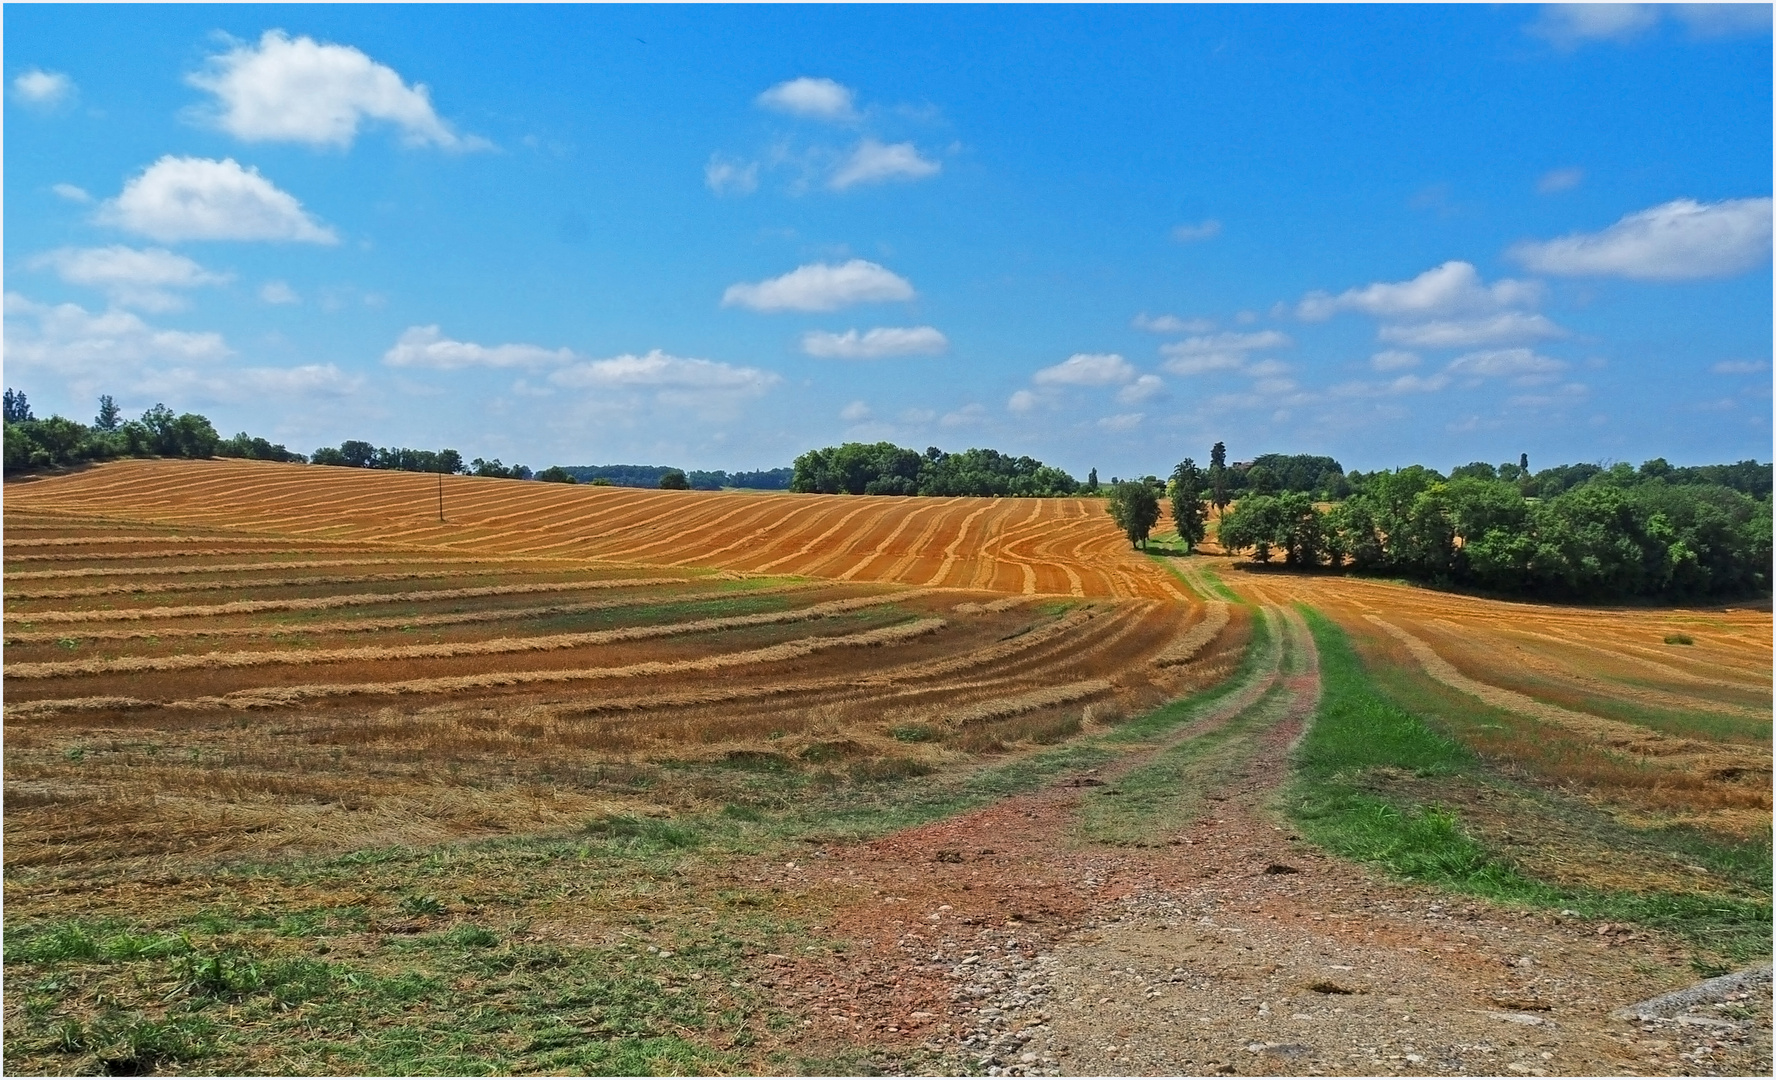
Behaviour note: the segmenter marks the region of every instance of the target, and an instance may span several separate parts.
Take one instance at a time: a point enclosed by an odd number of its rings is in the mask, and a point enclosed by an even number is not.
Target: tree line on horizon
[[[1344,476],[1344,496],[1318,500],[1306,491],[1270,490],[1247,469],[1245,494],[1237,496],[1227,481],[1224,446],[1217,442],[1207,472],[1185,458],[1166,485],[1178,534],[1188,552],[1205,538],[1211,509],[1221,512],[1216,538],[1226,552],[1302,569],[1330,569],[1547,598],[1602,600],[1641,598],[1675,600],[1768,593],[1772,553],[1772,465],[1748,460],[1728,465],[1676,467],[1659,457],[1634,466],[1567,465],[1532,474],[1525,455],[1514,466],[1471,463],[1444,475],[1420,465]],[[1138,481],[1114,485],[1107,509],[1135,546],[1142,546],[1159,516],[1157,485]]]
[[[6,474],[128,457],[235,458],[370,469],[599,485],[710,490],[733,487],[782,490],[790,484],[790,468],[740,472],[684,470],[666,466],[554,466],[534,472],[524,464],[506,466],[498,458],[465,460],[457,449],[419,450],[402,447],[378,447],[364,440],[346,440],[336,447],[320,447],[309,456],[244,432],[230,438],[221,437],[209,419],[197,413],[176,413],[159,403],[134,420],[126,420],[111,395],[101,395],[96,419],[88,425],[56,415],[43,419],[35,417],[25,393],[7,387],[4,392],[4,470]]]
[[[953,454],[931,446],[923,454],[885,442],[821,448],[798,456],[793,468],[744,473],[692,472],[665,466],[554,466],[537,472],[479,458],[464,462],[459,452],[384,448],[353,439],[306,456],[245,432],[223,439],[206,417],[158,404],[127,421],[111,396],[102,395],[93,424],[34,416],[25,395],[8,388],[4,397],[4,461],[6,474],[125,457],[234,458],[560,482],[669,488],[737,486],[848,494],[1045,497],[1107,494],[1106,509],[1134,546],[1144,547],[1167,497],[1186,552],[1204,539],[1213,513],[1220,513],[1218,539],[1226,551],[1302,569],[1346,570],[1515,594],[1592,599],[1640,597],[1678,600],[1768,592],[1772,552],[1772,465],[1756,462],[1680,467],[1656,457],[1635,468],[1625,463],[1560,465],[1532,473],[1526,454],[1513,464],[1469,463],[1445,475],[1421,465],[1348,474],[1329,456],[1269,454],[1229,464],[1224,443],[1215,443],[1206,470],[1187,457],[1164,482],[1154,476],[1100,485],[1095,467],[1084,483],[1033,458],[974,448]]]

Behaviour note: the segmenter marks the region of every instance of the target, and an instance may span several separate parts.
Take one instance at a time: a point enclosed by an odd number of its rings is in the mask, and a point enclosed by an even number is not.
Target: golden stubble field
[[[331,851],[576,826],[601,814],[655,809],[650,793],[613,794],[610,779],[643,761],[779,761],[864,776],[915,775],[985,751],[1049,743],[1218,679],[1233,661],[1243,629],[1226,604],[1195,601],[1176,578],[1132,551],[1090,500],[919,500],[645,491],[447,477],[444,523],[439,524],[436,477],[242,462],[122,462],[67,476],[7,486],[5,716],[8,867],[64,873],[153,859]]]
[[[1452,717],[1462,742],[1543,782],[1583,794],[1643,824],[1674,821],[1742,838],[1768,833],[1771,813],[1772,617],[1768,602],[1710,608],[1586,607],[1476,598],[1386,582],[1334,576],[1298,575],[1255,569],[1249,561],[1220,560],[1223,578],[1247,595],[1273,602],[1308,604],[1332,617],[1351,634],[1371,667],[1430,711]]]
[[[1096,500],[903,499],[641,491],[448,477],[441,523],[435,477],[241,462],[122,462],[5,489],[7,1067],[24,1071],[347,1073],[860,1071],[878,1050],[892,1072],[968,1070],[970,1026],[972,961],[1059,948],[1094,972],[1132,962],[1080,931],[1122,919],[1129,900],[1165,892],[1250,925],[1198,959],[1214,968],[1181,1013],[1158,1011],[1144,981],[1124,988],[1119,1037],[1174,1055],[1154,1071],[1377,1071],[1384,1059],[1348,1053],[1406,1035],[1466,1054],[1516,1046],[1492,1009],[1542,1009],[1537,1062],[1566,1073],[1678,1070],[1673,1043],[1618,1032],[1599,1010],[1684,983],[1694,966],[1672,935],[1628,929],[1645,899],[1687,911],[1703,963],[1743,956],[1769,892],[1753,866],[1770,827],[1770,619],[1769,608],[1586,609],[1489,601],[1374,581],[1261,571],[1233,559],[1132,553]],[[1484,904],[1442,927],[1448,894],[1333,860],[1289,830],[1293,746],[1327,690],[1310,608],[1336,620],[1364,662],[1359,681],[1484,759],[1452,774],[1365,767],[1353,782],[1410,815],[1447,809],[1507,867],[1609,914],[1600,927]],[[1349,1024],[1306,1059],[1249,1056],[1331,1001]],[[1049,1005],[1056,1030],[1102,1028],[1106,985]],[[1304,978],[1390,964],[1390,998],[1359,986],[1329,1000]],[[1127,1069],[1080,1038],[1074,1072]],[[1767,1040],[1723,1061],[1767,1071]],[[1404,1033],[1391,1003],[1410,999],[1415,1027]],[[1193,1017],[1187,1056],[1169,1016]],[[1333,938],[1348,963],[1322,971]],[[1279,1003],[1253,1020],[1254,994]]]

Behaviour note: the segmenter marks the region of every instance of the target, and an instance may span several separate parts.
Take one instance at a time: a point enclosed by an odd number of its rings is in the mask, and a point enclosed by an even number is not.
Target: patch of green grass
[[[1667,644],[1689,646],[1694,644],[1694,639],[1691,635],[1679,633],[1673,633],[1665,636],[1663,640]]]
[[[89,1020],[67,1017],[55,1024],[52,1043],[62,1055],[91,1055],[97,1059],[102,1071],[110,1075],[148,1075],[162,1062],[191,1060],[202,1057],[209,1051],[216,1027],[206,1018],[186,1015],[159,1020],[148,1019],[140,1013],[111,1009]]]
[[[123,962],[137,960],[159,960],[190,952],[190,942],[179,936],[134,933],[102,924],[90,927],[75,920],[36,927],[17,933],[10,925],[7,929],[5,951],[8,962],[47,963],[62,961]]]
[[[1378,691],[1341,629],[1316,611],[1304,610],[1319,650],[1322,696],[1319,714],[1294,755],[1295,774],[1285,796],[1285,808],[1305,838],[1337,854],[1378,865],[1407,878],[1508,903],[1571,909],[1585,917],[1637,922],[1688,937],[1704,965],[1717,956],[1738,960],[1769,954],[1772,911],[1767,871],[1759,895],[1716,895],[1581,888],[1536,879],[1483,844],[1448,806],[1385,795],[1375,777],[1384,771],[1500,783],[1473,752]],[[1713,844],[1713,862],[1743,875],[1769,865],[1768,839],[1761,843]],[[1638,843],[1697,845],[1699,837],[1664,830],[1636,831]],[[1559,796],[1542,791],[1551,813],[1584,811],[1554,805]]]
[[[661,819],[616,815],[612,815],[588,823],[583,830],[585,834],[603,840],[610,847],[630,853],[651,853],[660,851],[693,848],[702,843],[702,838],[696,829]]]

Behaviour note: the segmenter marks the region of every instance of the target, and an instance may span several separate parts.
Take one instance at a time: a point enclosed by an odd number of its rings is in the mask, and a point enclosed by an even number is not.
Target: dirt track
[[[1251,686],[1158,745],[1142,747],[1115,764],[1031,795],[865,845],[828,849],[806,864],[752,868],[751,878],[831,897],[839,912],[824,932],[858,946],[840,959],[783,961],[779,989],[804,1013],[811,1042],[899,1044],[939,1055],[949,1068],[999,1075],[1344,1074],[1768,1074],[1771,1063],[1769,993],[1751,993],[1749,1022],[1616,1020],[1611,1011],[1696,980],[1676,943],[1543,913],[1512,910],[1387,881],[1359,867],[1320,856],[1287,832],[1272,805],[1288,752],[1318,700],[1312,641],[1298,618],[1270,606],[1272,624],[1287,627],[1285,657]],[[1210,812],[1152,849],[1082,843],[1079,831],[1088,800],[1113,794],[1118,778],[1180,743],[1241,719],[1260,710],[1225,786],[1207,796]]]

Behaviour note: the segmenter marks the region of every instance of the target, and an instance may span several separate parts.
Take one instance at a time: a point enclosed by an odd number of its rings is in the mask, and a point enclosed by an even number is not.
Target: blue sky
[[[1771,455],[1771,7],[1736,7],[379,7],[11,6],[6,10],[5,378],[37,408],[89,419],[102,392],[134,413],[158,401],[307,450],[351,437],[542,465],[641,461],[729,469],[781,466],[805,449],[852,438],[1027,453],[1076,472],[1159,472],[1223,439],[1236,459],[1270,451],[1333,454],[1349,468],[1514,460],[1730,460]]]

